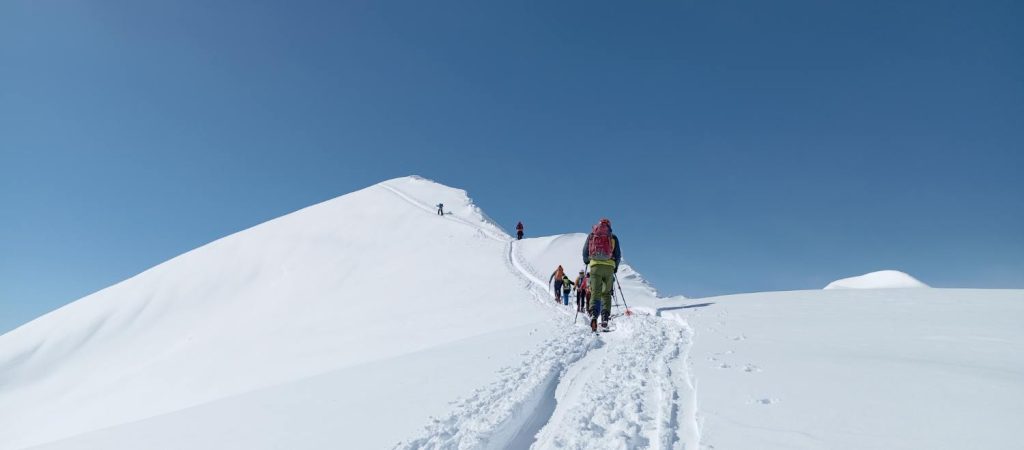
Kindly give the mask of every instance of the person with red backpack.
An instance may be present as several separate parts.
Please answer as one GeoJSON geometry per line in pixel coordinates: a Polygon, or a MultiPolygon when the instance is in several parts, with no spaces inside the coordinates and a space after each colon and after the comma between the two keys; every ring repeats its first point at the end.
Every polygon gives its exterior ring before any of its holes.
{"type": "Polygon", "coordinates": [[[597,332],[597,318],[601,317],[601,326],[603,330],[607,330],[611,311],[611,291],[613,286],[614,278],[621,260],[621,246],[618,237],[612,232],[610,220],[603,217],[592,229],[592,231],[588,236],[582,252],[584,264],[589,267],[590,276],[588,284],[591,293],[593,308],[591,323],[592,330],[597,332]]]}
{"type": "Polygon", "coordinates": [[[517,240],[521,240],[523,238],[524,232],[524,227],[522,222],[521,221],[517,224],[516,228],[517,236],[517,240]]]}

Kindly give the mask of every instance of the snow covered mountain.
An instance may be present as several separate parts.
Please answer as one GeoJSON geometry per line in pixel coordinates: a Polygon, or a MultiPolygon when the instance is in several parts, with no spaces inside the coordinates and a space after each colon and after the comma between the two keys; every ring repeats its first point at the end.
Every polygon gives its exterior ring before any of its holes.
{"type": "MultiPolygon", "coordinates": [[[[354,368],[381,364],[410,379],[398,383],[422,383],[421,376],[445,377],[449,367],[425,367],[413,356],[453,346],[468,357],[450,360],[455,364],[480,364],[487,375],[512,362],[551,331],[551,314],[532,299],[528,281],[509,264],[510,237],[483,216],[463,192],[415,177],[393,180],[310,207],[203,246],[35,320],[0,337],[0,448],[21,448],[173,412],[330,373],[342,378],[367,374],[354,368]],[[507,355],[489,355],[476,345],[498,340],[507,355]],[[443,201],[449,214],[438,218],[430,205],[443,201]],[[405,359],[406,365],[386,363],[405,359]],[[482,341],[466,344],[472,336],[482,341]]],[[[438,391],[435,403],[408,409],[411,429],[417,429],[430,413],[439,413],[452,397],[470,392],[458,387],[484,380],[449,378],[458,384],[438,391]]],[[[383,397],[405,393],[393,386],[345,383],[334,391],[336,401],[373,392],[383,397]]],[[[398,441],[390,424],[380,441],[366,441],[376,447],[398,441]]],[[[343,419],[360,429],[370,429],[353,410],[343,419]]]]}
{"type": "Polygon", "coordinates": [[[892,270],[882,270],[858,276],[846,278],[834,281],[828,284],[824,289],[874,289],[897,288],[928,288],[929,286],[909,275],[903,272],[892,270]]]}
{"type": "Polygon", "coordinates": [[[594,336],[572,309],[556,304],[545,281],[559,263],[572,277],[579,270],[583,233],[514,241],[462,192],[415,176],[391,180],[296,212],[208,244],[44,316],[0,338],[0,449],[67,449],[576,448],[788,448],[1014,448],[1024,397],[1024,291],[864,289],[765,293],[702,299],[662,298],[628,263],[620,268],[616,304],[617,331],[594,336]],[[441,202],[449,214],[438,217],[432,205],[441,202]]]}

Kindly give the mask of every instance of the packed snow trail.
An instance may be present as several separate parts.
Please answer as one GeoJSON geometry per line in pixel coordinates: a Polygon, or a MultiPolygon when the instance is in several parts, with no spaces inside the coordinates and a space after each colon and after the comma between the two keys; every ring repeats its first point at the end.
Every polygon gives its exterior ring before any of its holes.
{"type": "Polygon", "coordinates": [[[565,449],[693,449],[699,444],[699,430],[696,420],[694,391],[686,365],[691,333],[683,324],[653,316],[635,316],[619,320],[617,331],[596,335],[580,326],[562,325],[563,335],[549,341],[529,355],[522,366],[505,369],[498,380],[456,404],[455,409],[445,417],[433,419],[420,438],[398,444],[395,448],[403,450],[438,449],[504,449],[508,448],[565,449]],[[530,427],[542,422],[544,427],[530,427]]]}
{"type": "Polygon", "coordinates": [[[616,331],[602,334],[601,338],[606,344],[569,369],[563,379],[556,394],[558,405],[548,424],[540,431],[532,449],[630,449],[635,448],[668,449],[695,448],[699,440],[692,401],[693,390],[687,374],[685,359],[690,341],[688,329],[677,323],[652,316],[637,316],[620,320],[616,331]]]}

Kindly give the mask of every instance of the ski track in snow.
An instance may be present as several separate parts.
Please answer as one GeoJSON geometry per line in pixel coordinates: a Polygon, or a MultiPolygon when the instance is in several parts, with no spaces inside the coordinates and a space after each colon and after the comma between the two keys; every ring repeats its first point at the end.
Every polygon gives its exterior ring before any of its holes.
{"type": "Polygon", "coordinates": [[[423,437],[407,442],[400,443],[394,448],[403,450],[422,449],[491,449],[524,448],[534,441],[531,424],[545,423],[547,418],[543,416],[544,405],[553,401],[549,396],[567,367],[579,359],[598,342],[589,333],[566,323],[562,325],[565,330],[528,355],[522,365],[503,369],[498,380],[484,388],[479,389],[467,398],[456,403],[454,410],[445,417],[435,419],[426,428],[423,437]]]}
{"type": "Polygon", "coordinates": [[[538,434],[534,449],[616,449],[649,448],[659,449],[690,448],[699,441],[692,409],[695,403],[682,403],[693,396],[692,385],[686,378],[685,356],[689,341],[689,331],[679,324],[653,316],[635,316],[621,321],[618,330],[601,338],[608,343],[587,360],[576,364],[575,373],[567,374],[560,389],[559,404],[548,425],[538,434]]]}
{"type": "MultiPolygon", "coordinates": [[[[696,449],[701,439],[696,411],[696,394],[686,360],[693,331],[680,319],[640,315],[619,319],[619,329],[613,333],[595,337],[586,325],[568,323],[569,311],[548,301],[547,286],[518,254],[515,240],[505,234],[453,215],[441,217],[475,228],[484,236],[506,244],[506,266],[523,280],[538,302],[559,313],[556,336],[528,354],[521,366],[502,369],[498,380],[455,403],[452,411],[444,417],[432,419],[419,438],[399,443],[393,448],[403,450],[440,449],[504,449],[508,448],[561,449],[696,449]]],[[[383,188],[428,213],[437,213],[432,207],[391,186],[382,183],[383,188]]]]}

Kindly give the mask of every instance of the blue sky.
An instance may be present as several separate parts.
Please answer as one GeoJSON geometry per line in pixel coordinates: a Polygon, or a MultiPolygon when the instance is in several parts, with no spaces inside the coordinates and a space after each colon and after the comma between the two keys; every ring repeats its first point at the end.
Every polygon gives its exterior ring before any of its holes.
{"type": "Polygon", "coordinates": [[[818,288],[835,279],[880,269],[900,269],[938,287],[1024,287],[1024,26],[1024,5],[1015,1],[883,1],[473,2],[441,1],[267,2],[13,0],[0,4],[0,286],[0,332],[212,240],[314,203],[393,177],[415,173],[468,191],[487,213],[509,227],[523,219],[528,236],[583,231],[600,216],[609,216],[623,239],[624,255],[664,293],[694,297],[750,291],[818,288]]]}

